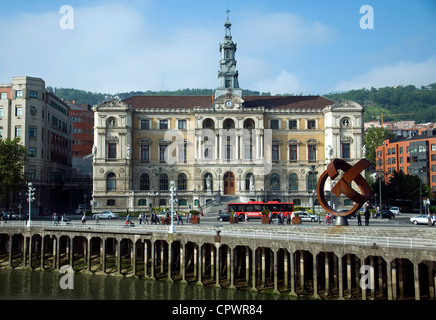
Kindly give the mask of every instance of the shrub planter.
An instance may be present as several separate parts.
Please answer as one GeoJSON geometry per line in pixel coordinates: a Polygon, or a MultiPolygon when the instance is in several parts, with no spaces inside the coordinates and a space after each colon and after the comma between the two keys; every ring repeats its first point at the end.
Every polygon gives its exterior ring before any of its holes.
{"type": "Polygon", "coordinates": [[[269,224],[269,217],[267,216],[262,216],[261,219],[261,223],[264,224],[269,224]]]}
{"type": "Polygon", "coordinates": [[[239,222],[239,218],[237,216],[233,217],[231,216],[229,221],[231,222],[229,223],[238,223],[239,222]]]}
{"type": "Polygon", "coordinates": [[[196,216],[195,217],[191,217],[190,219],[190,223],[195,224],[199,224],[200,222],[200,217],[196,216]]]}
{"type": "Polygon", "coordinates": [[[292,224],[301,224],[301,217],[293,217],[292,220],[292,224]]]}

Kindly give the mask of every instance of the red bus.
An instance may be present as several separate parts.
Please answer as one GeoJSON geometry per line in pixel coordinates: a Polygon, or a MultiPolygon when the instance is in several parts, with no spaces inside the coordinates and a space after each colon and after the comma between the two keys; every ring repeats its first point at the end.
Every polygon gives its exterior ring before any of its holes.
{"type": "Polygon", "coordinates": [[[290,215],[294,210],[294,206],[292,202],[286,202],[270,201],[266,202],[258,201],[252,201],[245,203],[228,203],[228,211],[230,214],[233,210],[240,220],[244,220],[247,213],[248,218],[262,218],[262,210],[269,210],[274,218],[278,215],[276,214],[283,212],[284,216],[290,215]]]}

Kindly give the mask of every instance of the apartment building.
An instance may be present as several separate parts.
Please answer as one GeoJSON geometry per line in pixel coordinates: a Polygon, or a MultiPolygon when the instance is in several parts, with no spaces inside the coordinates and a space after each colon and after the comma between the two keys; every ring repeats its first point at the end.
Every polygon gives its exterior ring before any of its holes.
{"type": "MultiPolygon", "coordinates": [[[[0,85],[0,138],[20,138],[20,142],[28,149],[28,161],[23,169],[27,175],[28,182],[32,182],[36,190],[36,200],[33,205],[33,214],[44,214],[50,211],[68,206],[71,201],[69,192],[65,183],[71,176],[72,163],[71,158],[72,154],[71,125],[69,118],[69,106],[55,95],[46,90],[45,83],[43,79],[32,77],[25,76],[12,78],[12,83],[0,85]]],[[[12,208],[16,208],[20,205],[25,206],[25,198],[26,186],[23,185],[21,192],[13,196],[12,208]]]]}

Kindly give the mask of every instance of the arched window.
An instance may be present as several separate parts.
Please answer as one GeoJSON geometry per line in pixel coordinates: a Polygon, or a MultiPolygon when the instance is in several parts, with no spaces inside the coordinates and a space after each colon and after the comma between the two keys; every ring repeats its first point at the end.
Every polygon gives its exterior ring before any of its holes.
{"type": "Polygon", "coordinates": [[[270,178],[271,190],[275,191],[279,191],[280,189],[280,178],[278,174],[277,173],[273,173],[270,178]]]}
{"type": "Polygon", "coordinates": [[[228,130],[230,129],[234,129],[235,127],[235,123],[232,119],[228,118],[229,119],[224,120],[223,124],[223,128],[228,130]]]}
{"type": "Polygon", "coordinates": [[[289,177],[289,191],[298,191],[298,177],[296,173],[291,173],[289,177]]]}
{"type": "Polygon", "coordinates": [[[307,179],[307,191],[312,192],[310,191],[316,190],[317,180],[317,173],[315,172],[310,171],[308,174],[307,179]]]}
{"type": "Polygon", "coordinates": [[[211,173],[206,173],[204,176],[204,190],[207,191],[212,191],[213,189],[213,177],[211,173]]]}
{"type": "Polygon", "coordinates": [[[148,174],[146,173],[142,173],[140,177],[140,190],[150,190],[150,178],[148,174]]]}
{"type": "Polygon", "coordinates": [[[159,175],[159,189],[162,191],[167,191],[168,189],[168,175],[164,173],[159,175]]]}
{"type": "Polygon", "coordinates": [[[183,190],[187,190],[187,178],[186,174],[182,173],[181,172],[178,176],[178,178],[177,189],[183,191],[183,190]]]}
{"type": "Polygon", "coordinates": [[[116,177],[115,173],[111,172],[107,175],[107,191],[116,191],[116,177]]]}

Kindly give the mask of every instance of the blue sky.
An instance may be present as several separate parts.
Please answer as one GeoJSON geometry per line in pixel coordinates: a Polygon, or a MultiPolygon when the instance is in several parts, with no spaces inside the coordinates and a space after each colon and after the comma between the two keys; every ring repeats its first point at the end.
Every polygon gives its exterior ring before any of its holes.
{"type": "Polygon", "coordinates": [[[43,78],[49,86],[74,88],[97,92],[112,93],[141,90],[173,90],[187,88],[216,88],[220,57],[219,43],[223,41],[227,2],[229,6],[233,40],[238,46],[236,55],[240,86],[245,89],[283,93],[324,94],[333,91],[412,84],[418,86],[436,83],[436,0],[369,1],[365,0],[306,1],[210,0],[171,0],[55,1],[3,1],[0,12],[0,29],[2,33],[2,48],[0,52],[0,82],[10,83],[13,76],[27,75],[43,78]],[[359,23],[364,14],[359,12],[362,5],[370,5],[374,12],[374,29],[361,29],[359,23]],[[62,29],[59,23],[66,14],[59,11],[63,5],[70,5],[74,12],[74,29],[62,29]]]}

